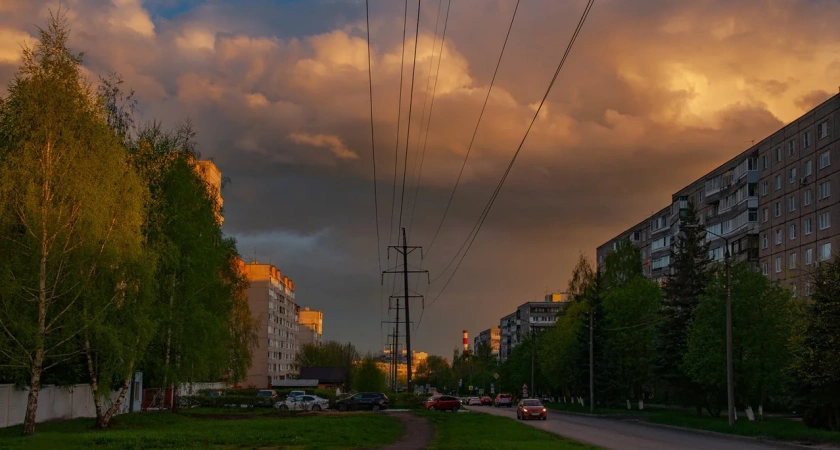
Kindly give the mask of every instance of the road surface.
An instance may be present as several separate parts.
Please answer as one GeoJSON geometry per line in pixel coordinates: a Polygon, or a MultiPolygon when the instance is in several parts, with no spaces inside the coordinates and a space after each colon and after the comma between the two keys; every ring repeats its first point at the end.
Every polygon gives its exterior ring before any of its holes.
{"type": "MultiPolygon", "coordinates": [[[[550,410],[546,421],[533,420],[524,422],[532,426],[561,435],[577,441],[609,449],[636,450],[708,449],[723,450],[789,449],[792,447],[735,438],[728,438],[694,432],[649,426],[632,421],[563,414],[550,410]]],[[[498,408],[485,406],[466,408],[472,411],[488,413],[493,415],[509,417],[516,421],[516,408],[498,408]]]]}

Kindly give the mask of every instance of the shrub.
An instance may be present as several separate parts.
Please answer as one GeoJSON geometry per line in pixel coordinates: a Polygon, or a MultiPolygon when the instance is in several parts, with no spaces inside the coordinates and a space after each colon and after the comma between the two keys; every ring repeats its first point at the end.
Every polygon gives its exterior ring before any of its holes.
{"type": "Polygon", "coordinates": [[[402,392],[393,397],[389,396],[391,407],[394,408],[422,409],[425,408],[425,403],[432,394],[425,394],[415,395],[414,393],[402,392]]]}
{"type": "Polygon", "coordinates": [[[181,407],[196,407],[194,406],[215,408],[230,407],[239,408],[246,404],[249,408],[254,407],[267,407],[274,406],[270,398],[264,397],[237,395],[225,395],[217,397],[209,397],[205,395],[183,396],[179,400],[181,407]]]}

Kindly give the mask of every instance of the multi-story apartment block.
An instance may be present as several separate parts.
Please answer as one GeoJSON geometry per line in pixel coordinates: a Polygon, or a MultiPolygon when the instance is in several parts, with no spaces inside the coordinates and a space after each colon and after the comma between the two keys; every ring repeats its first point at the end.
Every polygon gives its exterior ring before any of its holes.
{"type": "Polygon", "coordinates": [[[500,328],[490,328],[479,333],[474,339],[474,345],[473,347],[474,351],[478,348],[481,343],[489,346],[493,355],[499,355],[500,347],[500,328]]]}
{"type": "Polygon", "coordinates": [[[288,378],[296,374],[294,360],[299,347],[297,336],[299,325],[299,307],[295,303],[294,283],[286,276],[282,276],[280,270],[269,264],[260,264],[255,261],[242,266],[250,284],[247,293],[250,311],[259,323],[257,346],[252,351],[252,364],[247,377],[247,385],[262,388],[271,387],[273,381],[288,378]]]}
{"type": "Polygon", "coordinates": [[[673,195],[672,204],[597,248],[598,269],[603,271],[607,254],[614,250],[618,240],[628,238],[641,248],[645,275],[661,283],[670,272],[671,248],[679,232],[681,214],[690,199],[695,203],[701,223],[707,231],[706,239],[710,244],[710,255],[713,260],[723,261],[728,240],[730,253],[736,261],[749,261],[773,281],[783,281],[795,291],[809,288],[799,282],[799,276],[813,264],[829,258],[840,247],[840,227],[831,225],[840,219],[840,195],[831,192],[831,187],[840,185],[840,167],[831,161],[840,157],[840,95],[836,95],[673,195]]]}
{"type": "Polygon", "coordinates": [[[543,301],[527,302],[517,307],[516,311],[500,319],[500,359],[504,360],[509,356],[512,349],[533,332],[540,332],[554,325],[560,312],[569,304],[562,294],[548,294],[543,301]]]}
{"type": "Polygon", "coordinates": [[[208,186],[211,196],[215,198],[216,203],[215,208],[216,217],[219,224],[223,224],[224,218],[221,213],[223,206],[223,197],[221,196],[222,182],[222,173],[212,160],[197,160],[195,166],[196,170],[198,174],[205,182],[208,186]]]}
{"type": "Polygon", "coordinates": [[[305,307],[300,313],[300,318],[298,338],[298,344],[301,346],[311,343],[320,346],[322,342],[323,311],[312,310],[308,307],[305,307]]]}

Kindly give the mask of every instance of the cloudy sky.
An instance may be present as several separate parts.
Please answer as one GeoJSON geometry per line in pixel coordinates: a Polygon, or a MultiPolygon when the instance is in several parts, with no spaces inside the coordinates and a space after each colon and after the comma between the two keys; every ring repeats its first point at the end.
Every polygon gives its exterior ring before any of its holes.
{"type": "MultiPolygon", "coordinates": [[[[92,76],[116,70],[139,95],[141,120],[159,119],[172,126],[189,117],[198,128],[201,155],[213,159],[232,183],[225,189],[225,231],[238,239],[243,256],[271,262],[295,280],[298,303],[325,311],[325,339],[353,340],[362,350],[376,350],[385,343],[383,290],[378,272],[397,263],[385,260],[384,246],[395,243],[401,193],[409,102],[412,106],[403,225],[411,229],[409,245],[429,246],[466,153],[516,3],[512,0],[456,0],[452,3],[441,57],[441,33],[448,1],[422,0],[413,97],[410,90],[418,2],[409,0],[400,136],[397,140],[404,3],[390,0],[370,0],[371,57],[381,253],[377,256],[364,1],[174,0],[63,0],[72,27],[72,47],[85,53],[85,66],[92,76]],[[397,151],[395,224],[390,218],[397,151]],[[435,84],[434,108],[428,113],[435,84]]],[[[586,2],[523,0],[520,5],[498,76],[456,195],[439,236],[423,264],[435,282],[412,283],[412,288],[431,295],[412,347],[447,356],[460,342],[463,328],[474,334],[495,324],[519,304],[564,288],[579,251],[593,257],[596,246],[670,202],[670,194],[838,91],[840,75],[840,2],[836,0],[599,0],[476,241],[444,293],[430,306],[452,271],[441,273],[469,234],[518,145],[551,78],[586,2]]],[[[0,0],[0,82],[7,83],[17,68],[21,43],[31,42],[56,1],[0,0]]],[[[420,302],[411,313],[416,324],[420,302]]]]}

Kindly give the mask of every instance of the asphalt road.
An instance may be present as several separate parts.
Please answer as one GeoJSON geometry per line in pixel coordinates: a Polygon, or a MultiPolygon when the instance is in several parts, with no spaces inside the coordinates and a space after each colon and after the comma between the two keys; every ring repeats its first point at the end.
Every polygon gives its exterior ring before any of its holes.
{"type": "MultiPolygon", "coordinates": [[[[564,414],[549,410],[547,421],[534,420],[524,422],[532,426],[561,435],[577,441],[609,449],[635,450],[711,449],[720,450],[790,449],[792,447],[735,438],[728,438],[694,432],[649,426],[630,421],[564,414]]],[[[516,421],[516,408],[485,407],[469,407],[470,411],[482,412],[499,416],[509,417],[516,421]]]]}

